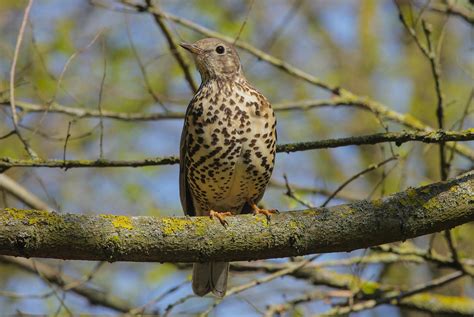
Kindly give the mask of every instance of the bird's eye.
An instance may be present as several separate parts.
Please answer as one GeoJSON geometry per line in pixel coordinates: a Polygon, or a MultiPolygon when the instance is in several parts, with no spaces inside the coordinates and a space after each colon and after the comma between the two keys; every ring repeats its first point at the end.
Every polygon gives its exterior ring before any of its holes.
{"type": "Polygon", "coordinates": [[[220,45],[221,46],[217,46],[216,49],[215,49],[218,54],[223,54],[225,52],[225,48],[224,47],[220,45]]]}

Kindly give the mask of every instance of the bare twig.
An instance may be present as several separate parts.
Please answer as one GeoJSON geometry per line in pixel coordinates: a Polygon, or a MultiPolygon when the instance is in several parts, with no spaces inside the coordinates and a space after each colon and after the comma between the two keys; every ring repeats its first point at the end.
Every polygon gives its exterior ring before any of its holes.
{"type": "Polygon", "coordinates": [[[293,18],[305,0],[294,0],[294,1],[289,10],[282,19],[279,24],[275,29],[262,47],[261,47],[263,51],[269,51],[283,31],[290,23],[293,18]]]}
{"type": "MultiPolygon", "coordinates": [[[[197,91],[198,87],[193,78],[190,69],[189,65],[181,50],[178,49],[178,43],[175,38],[171,31],[163,19],[160,15],[153,15],[156,23],[157,23],[165,37],[168,43],[170,51],[175,58],[182,69],[186,80],[190,87],[193,92],[197,91]]],[[[152,4],[152,0],[146,0],[146,5],[148,10],[157,12],[161,12],[161,9],[156,5],[152,4]]]]}
{"type": "Polygon", "coordinates": [[[242,24],[241,25],[233,43],[235,46],[235,44],[239,39],[246,25],[255,1],[256,0],[251,0],[246,15],[242,24]]]}
{"type": "Polygon", "coordinates": [[[29,0],[27,5],[25,9],[22,21],[18,35],[12,62],[10,73],[10,100],[12,115],[12,119],[14,127],[15,132],[22,143],[25,149],[31,158],[38,158],[38,156],[29,145],[25,138],[24,139],[19,130],[18,124],[19,124],[15,103],[15,75],[17,62],[19,55],[20,49],[28,19],[32,5],[34,0],[29,0]]]}
{"type": "Polygon", "coordinates": [[[185,302],[189,299],[197,297],[194,295],[188,295],[183,297],[182,297],[167,306],[163,314],[163,317],[167,317],[175,307],[185,302]]]}
{"type": "Polygon", "coordinates": [[[380,162],[375,164],[370,165],[369,167],[352,176],[343,183],[328,197],[322,205],[322,207],[324,207],[345,187],[350,183],[360,177],[369,172],[379,168],[380,167],[391,161],[399,159],[398,158],[398,156],[393,156],[380,162]]]}
{"type": "Polygon", "coordinates": [[[329,292],[326,293],[320,290],[316,290],[299,296],[288,301],[282,304],[273,304],[268,306],[263,316],[264,317],[282,316],[282,313],[294,308],[298,305],[303,303],[312,302],[316,300],[320,300],[327,299],[331,293],[329,292]]]}
{"type": "MultiPolygon", "coordinates": [[[[295,184],[291,184],[291,190],[307,194],[313,194],[317,195],[328,196],[333,192],[325,188],[316,188],[308,186],[304,186],[295,184]]],[[[357,195],[352,193],[339,193],[335,196],[342,200],[349,201],[353,201],[358,199],[357,195]]],[[[280,182],[274,179],[270,180],[270,181],[268,186],[274,188],[283,189],[287,190],[286,184],[284,182],[280,182]]]]}
{"type": "Polygon", "coordinates": [[[308,208],[312,208],[315,207],[310,204],[310,203],[303,200],[295,194],[290,185],[286,174],[283,175],[285,183],[286,191],[285,195],[289,197],[298,202],[304,206],[308,208]]]}
{"type": "Polygon", "coordinates": [[[11,130],[13,131],[8,132],[5,134],[0,136],[0,140],[5,139],[11,136],[16,134],[15,130],[11,130]]]}
{"type": "Polygon", "coordinates": [[[74,121],[69,121],[68,124],[65,140],[63,148],[63,159],[64,163],[66,160],[66,156],[67,146],[69,139],[71,135],[70,132],[71,126],[73,122],[74,121]]]}
{"type": "MultiPolygon", "coordinates": [[[[55,90],[53,95],[50,100],[46,102],[46,106],[41,110],[42,114],[40,119],[32,133],[34,136],[39,130],[41,125],[53,104],[55,104],[55,101],[59,92],[60,88],[62,88],[62,82],[65,74],[69,66],[76,57],[80,54],[84,52],[92,46],[100,36],[102,34],[102,30],[96,34],[86,46],[77,50],[72,54],[71,54],[66,62],[63,67],[57,81],[55,90]]],[[[77,99],[75,97],[69,94],[73,99],[77,99]]],[[[100,118],[100,111],[99,116],[100,118]]]]}
{"type": "MultiPolygon", "coordinates": [[[[48,111],[51,113],[57,113],[64,114],[80,118],[99,118],[100,114],[98,110],[65,106],[55,103],[53,103],[48,106],[44,106],[40,104],[36,104],[23,101],[17,101],[16,106],[26,112],[41,112],[48,111]]],[[[125,121],[151,121],[155,120],[178,119],[184,118],[184,113],[171,112],[161,113],[134,113],[118,112],[106,110],[102,110],[102,117],[105,119],[113,119],[125,121]]],[[[10,101],[2,101],[0,104],[4,105],[9,105],[10,101]]]]}
{"type": "Polygon", "coordinates": [[[156,304],[166,297],[167,296],[175,292],[182,287],[190,283],[188,281],[184,281],[174,286],[163,293],[159,295],[155,298],[146,303],[145,304],[130,310],[129,313],[133,315],[140,314],[144,314],[147,309],[151,306],[156,304]]]}
{"type": "Polygon", "coordinates": [[[103,64],[103,73],[100,84],[98,103],[99,117],[100,136],[99,141],[99,156],[101,160],[103,157],[103,147],[104,125],[103,127],[102,105],[103,93],[107,70],[107,66],[106,45],[105,40],[106,39],[102,38],[102,42],[103,64]]]}
{"type": "Polygon", "coordinates": [[[45,202],[12,179],[8,176],[4,174],[0,174],[0,189],[4,190],[28,206],[35,209],[40,210],[55,210],[45,202]]]}
{"type": "Polygon", "coordinates": [[[167,112],[168,110],[157,93],[153,89],[146,70],[146,67],[142,61],[136,48],[131,34],[129,22],[127,16],[125,16],[127,35],[132,51],[133,55],[134,55],[137,62],[145,84],[147,90],[150,95],[156,103],[157,103],[167,112]]]}
{"type": "MultiPolygon", "coordinates": [[[[453,126],[453,127],[452,131],[456,125],[456,129],[460,129],[459,130],[463,129],[465,121],[470,112],[470,109],[473,103],[474,97],[474,87],[471,91],[464,107],[463,113],[460,119],[453,126]]],[[[450,149],[449,157],[447,163],[448,166],[451,166],[451,164],[454,158],[455,154],[455,152],[453,148],[450,149]]]]}

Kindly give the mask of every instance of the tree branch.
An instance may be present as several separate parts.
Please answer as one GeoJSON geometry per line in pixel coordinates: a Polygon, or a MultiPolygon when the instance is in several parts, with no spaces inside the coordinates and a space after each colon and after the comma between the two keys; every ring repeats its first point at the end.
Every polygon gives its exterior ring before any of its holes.
{"type": "Polygon", "coordinates": [[[4,190],[31,208],[45,210],[54,210],[54,208],[50,207],[47,203],[43,202],[39,197],[30,192],[24,187],[11,178],[4,174],[0,174],[0,190],[4,190]]]}
{"type": "MultiPolygon", "coordinates": [[[[435,131],[429,132],[413,131],[393,132],[334,139],[283,144],[277,146],[277,152],[283,152],[287,153],[312,150],[316,149],[333,148],[352,145],[371,145],[386,142],[394,142],[398,145],[411,141],[417,141],[427,143],[436,143],[450,141],[465,141],[474,140],[474,128],[461,131],[435,131]]],[[[108,160],[104,159],[90,160],[58,160],[24,159],[0,158],[0,168],[23,167],[31,167],[68,168],[119,167],[136,167],[166,165],[175,164],[179,163],[179,158],[175,156],[165,156],[167,157],[150,158],[139,160],[108,160]]]]}
{"type": "Polygon", "coordinates": [[[59,214],[42,211],[9,209],[0,210],[0,254],[7,255],[89,260],[126,261],[192,262],[213,260],[222,261],[249,260],[291,256],[316,253],[348,251],[410,238],[447,229],[474,220],[474,171],[454,179],[418,188],[412,188],[381,200],[363,201],[326,208],[287,212],[272,216],[270,223],[264,217],[248,215],[228,217],[229,226],[225,228],[207,217],[188,217],[170,218],[99,215],[59,214]]]}

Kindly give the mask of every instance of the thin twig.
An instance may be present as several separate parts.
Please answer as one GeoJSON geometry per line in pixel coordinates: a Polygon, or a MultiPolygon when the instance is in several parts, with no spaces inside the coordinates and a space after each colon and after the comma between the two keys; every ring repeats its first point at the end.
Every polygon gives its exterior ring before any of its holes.
{"type": "Polygon", "coordinates": [[[314,206],[310,204],[310,203],[303,200],[295,194],[290,185],[286,174],[283,175],[284,178],[286,191],[285,195],[291,198],[304,206],[308,208],[313,208],[314,206]]]}
{"type": "MultiPolygon", "coordinates": [[[[74,53],[70,55],[63,67],[57,81],[54,93],[50,100],[46,102],[46,106],[41,109],[42,113],[40,120],[36,123],[35,128],[32,133],[33,136],[38,132],[46,116],[49,112],[51,108],[55,103],[55,101],[59,92],[60,88],[62,88],[62,82],[65,74],[67,70],[72,62],[78,55],[83,53],[93,45],[100,36],[104,30],[100,30],[85,47],[77,49],[74,53]]],[[[69,94],[73,99],[77,99],[73,95],[69,94]]],[[[100,118],[100,112],[99,115],[100,118]]]]}
{"type": "Polygon", "coordinates": [[[185,281],[178,284],[169,289],[163,293],[154,298],[148,302],[138,307],[134,308],[129,311],[129,313],[133,315],[140,314],[144,314],[147,308],[148,308],[153,305],[155,305],[167,296],[175,292],[181,288],[182,287],[189,284],[189,283],[186,279],[185,281]]]}
{"type": "Polygon", "coordinates": [[[129,23],[128,17],[126,14],[125,19],[127,35],[131,48],[133,54],[137,62],[145,84],[147,91],[156,103],[157,103],[162,107],[165,112],[168,112],[168,110],[157,93],[153,89],[147,73],[146,68],[141,59],[133,41],[129,23]]]}
{"type": "MultiPolygon", "coordinates": [[[[318,188],[293,184],[291,184],[291,189],[302,193],[309,194],[328,196],[333,192],[325,188],[318,188]]],[[[360,199],[357,195],[350,193],[338,193],[337,197],[342,200],[349,201],[354,201],[360,199]]],[[[283,189],[287,189],[285,182],[280,182],[274,179],[269,182],[268,186],[274,188],[283,189]]]]}
{"type": "Polygon", "coordinates": [[[275,29],[262,47],[261,47],[263,51],[269,51],[275,43],[280,35],[281,35],[284,29],[284,28],[289,27],[288,26],[295,15],[301,6],[303,4],[304,0],[295,0],[291,6],[289,10],[281,20],[279,24],[275,29]]]}
{"type": "Polygon", "coordinates": [[[255,0],[251,0],[246,15],[242,24],[241,25],[233,43],[235,46],[235,44],[239,39],[246,25],[252,9],[255,2],[255,0]]]}
{"type": "Polygon", "coordinates": [[[167,317],[175,307],[185,302],[189,299],[197,297],[194,295],[187,295],[185,296],[180,298],[174,302],[168,305],[165,310],[163,314],[163,317],[167,317]]]}
{"type": "Polygon", "coordinates": [[[63,148],[63,159],[64,163],[66,160],[66,156],[67,146],[69,139],[71,135],[70,132],[71,126],[73,122],[74,121],[69,121],[68,124],[66,135],[66,136],[63,148]]]}
{"type": "Polygon", "coordinates": [[[8,132],[5,134],[0,136],[0,140],[5,139],[11,136],[16,134],[15,130],[11,130],[13,131],[8,132]]]}
{"type": "Polygon", "coordinates": [[[36,195],[27,190],[27,189],[8,176],[4,174],[0,174],[0,188],[16,198],[27,206],[37,210],[55,210],[36,195]]]}
{"type": "Polygon", "coordinates": [[[12,115],[14,127],[17,132],[18,130],[18,118],[15,105],[15,72],[19,54],[20,49],[22,42],[30,11],[34,0],[29,0],[24,12],[23,18],[17,38],[13,59],[10,72],[10,99],[12,115]]]}
{"type": "Polygon", "coordinates": [[[352,176],[343,183],[329,196],[321,206],[321,207],[325,207],[340,191],[350,183],[363,175],[380,167],[391,161],[399,159],[397,155],[395,155],[378,163],[370,165],[369,167],[352,176]]]}
{"type": "MultiPolygon", "coordinates": [[[[197,91],[198,87],[193,78],[190,69],[189,65],[181,50],[178,49],[178,44],[174,36],[169,28],[163,20],[163,18],[159,15],[153,15],[156,23],[157,23],[165,37],[168,43],[170,51],[175,58],[182,69],[184,73],[185,78],[193,92],[197,91]]],[[[148,10],[152,11],[161,12],[160,8],[156,5],[152,4],[152,0],[146,0],[146,5],[148,10]]]]}
{"type": "Polygon", "coordinates": [[[102,110],[102,103],[104,87],[106,77],[107,69],[106,43],[104,38],[102,38],[102,42],[103,64],[103,73],[100,84],[98,103],[99,117],[100,136],[99,141],[99,156],[101,160],[103,157],[103,142],[104,130],[102,110]]]}
{"type": "Polygon", "coordinates": [[[38,156],[31,148],[25,138],[24,139],[19,130],[18,123],[18,118],[16,110],[15,99],[15,77],[16,67],[19,55],[21,44],[24,36],[25,30],[30,12],[34,0],[29,0],[27,5],[25,9],[22,21],[18,35],[12,62],[10,73],[10,100],[12,115],[12,119],[14,127],[15,132],[22,143],[25,149],[31,158],[38,158],[38,156]]]}

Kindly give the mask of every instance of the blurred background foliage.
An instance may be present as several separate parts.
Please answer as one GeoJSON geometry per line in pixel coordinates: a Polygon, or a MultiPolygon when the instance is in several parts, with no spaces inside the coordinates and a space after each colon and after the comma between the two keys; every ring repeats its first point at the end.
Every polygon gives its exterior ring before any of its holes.
{"type": "MultiPolygon", "coordinates": [[[[241,39],[330,83],[339,85],[361,96],[368,96],[401,113],[407,113],[436,128],[436,94],[429,64],[400,22],[397,9],[392,1],[360,0],[311,1],[307,0],[212,1],[164,0],[158,2],[163,10],[193,21],[234,38],[246,19],[241,39]]],[[[38,0],[33,5],[16,71],[16,100],[45,106],[55,101],[64,106],[94,110],[101,106],[104,110],[145,113],[170,111],[183,113],[192,93],[158,26],[150,15],[109,10],[85,1],[38,0]],[[157,102],[149,91],[139,64],[143,63],[149,86],[162,102],[157,102]]],[[[13,168],[5,172],[58,210],[67,212],[165,216],[182,215],[178,191],[178,166],[140,168],[101,168],[81,169],[13,168]]],[[[284,184],[284,174],[292,186],[333,191],[352,175],[391,156],[390,145],[383,144],[374,146],[347,147],[278,155],[274,183],[284,184]]],[[[445,124],[448,129],[456,129],[468,106],[473,87],[473,26],[457,17],[449,17],[426,10],[422,17],[432,24],[435,42],[440,41],[440,59],[445,100],[445,124]]],[[[28,113],[20,111],[22,131],[41,158],[63,158],[68,126],[70,134],[65,155],[69,159],[99,159],[100,120],[96,118],[77,118],[52,112],[28,113]]],[[[382,122],[369,112],[350,107],[327,107],[308,111],[281,111],[277,113],[279,143],[314,140],[402,130],[402,126],[388,121],[382,122]]],[[[359,199],[376,198],[413,186],[440,180],[438,146],[415,143],[406,143],[392,149],[401,157],[351,183],[340,194],[359,199]]],[[[136,159],[177,154],[182,123],[179,119],[155,121],[124,121],[103,119],[103,157],[109,159],[136,159]]],[[[103,265],[92,279],[95,286],[121,297],[138,306],[190,278],[189,270],[181,270],[170,264],[142,263],[116,263],[103,265]]],[[[239,50],[246,77],[274,104],[290,101],[332,98],[329,93],[285,73],[247,53],[239,50]]],[[[228,316],[232,311],[258,316],[265,305],[285,301],[285,296],[299,294],[312,288],[302,282],[285,277],[226,300],[213,311],[214,316],[228,316]]],[[[67,315],[67,308],[74,313],[112,313],[108,308],[90,305],[80,296],[59,291],[57,295],[40,298],[0,296],[0,303],[3,313],[25,312],[67,315]]],[[[26,1],[2,0],[0,6],[0,100],[8,101],[9,74],[16,40],[26,1]]],[[[356,265],[339,271],[396,285],[409,286],[440,275],[438,268],[402,263],[387,265],[356,265]]],[[[0,266],[0,289],[21,294],[44,294],[53,287],[38,277],[26,274],[9,266],[0,266]]],[[[285,195],[286,188],[271,185],[264,198],[265,205],[284,210],[303,208],[301,204],[285,195]]],[[[468,224],[453,230],[462,256],[473,257],[474,225],[468,224]]],[[[51,260],[47,262],[76,277],[86,274],[96,265],[88,262],[51,260]]],[[[0,157],[23,158],[28,157],[17,137],[0,139],[0,157]]],[[[474,296],[472,280],[463,279],[439,290],[444,294],[474,296]]],[[[206,310],[211,300],[191,299],[175,310],[184,315],[206,310]]],[[[369,313],[359,315],[422,316],[426,315],[383,305],[369,313]]],[[[166,22],[179,40],[194,41],[203,37],[181,26],[166,22]]],[[[0,105],[0,136],[12,130],[9,104],[0,105]]],[[[189,283],[152,307],[160,309],[191,292],[189,283]]],[[[472,162],[456,155],[451,165],[450,177],[471,168],[472,162]]],[[[300,307],[294,315],[323,312],[329,306],[324,302],[300,307]]],[[[311,205],[318,206],[328,197],[296,190],[299,196],[311,205]]],[[[0,191],[0,206],[23,207],[22,203],[0,191]]],[[[254,278],[255,274],[232,274],[230,285],[237,285],[254,278]]],[[[437,236],[433,243],[438,252],[449,254],[442,236],[437,236]]],[[[348,254],[329,254],[321,256],[318,260],[336,259],[365,253],[359,251],[348,254]]],[[[416,19],[424,2],[419,0],[406,15],[416,19]]],[[[414,240],[419,247],[428,247],[429,236],[414,240]]],[[[474,120],[471,112],[464,120],[464,127],[473,127],[474,120]]],[[[469,7],[468,1],[458,0],[457,5],[469,7]]],[[[330,204],[345,203],[345,199],[333,199],[330,204]]],[[[199,77],[193,66],[192,75],[198,83],[199,77]]],[[[110,8],[116,7],[116,3],[108,1],[110,8]]]]}

